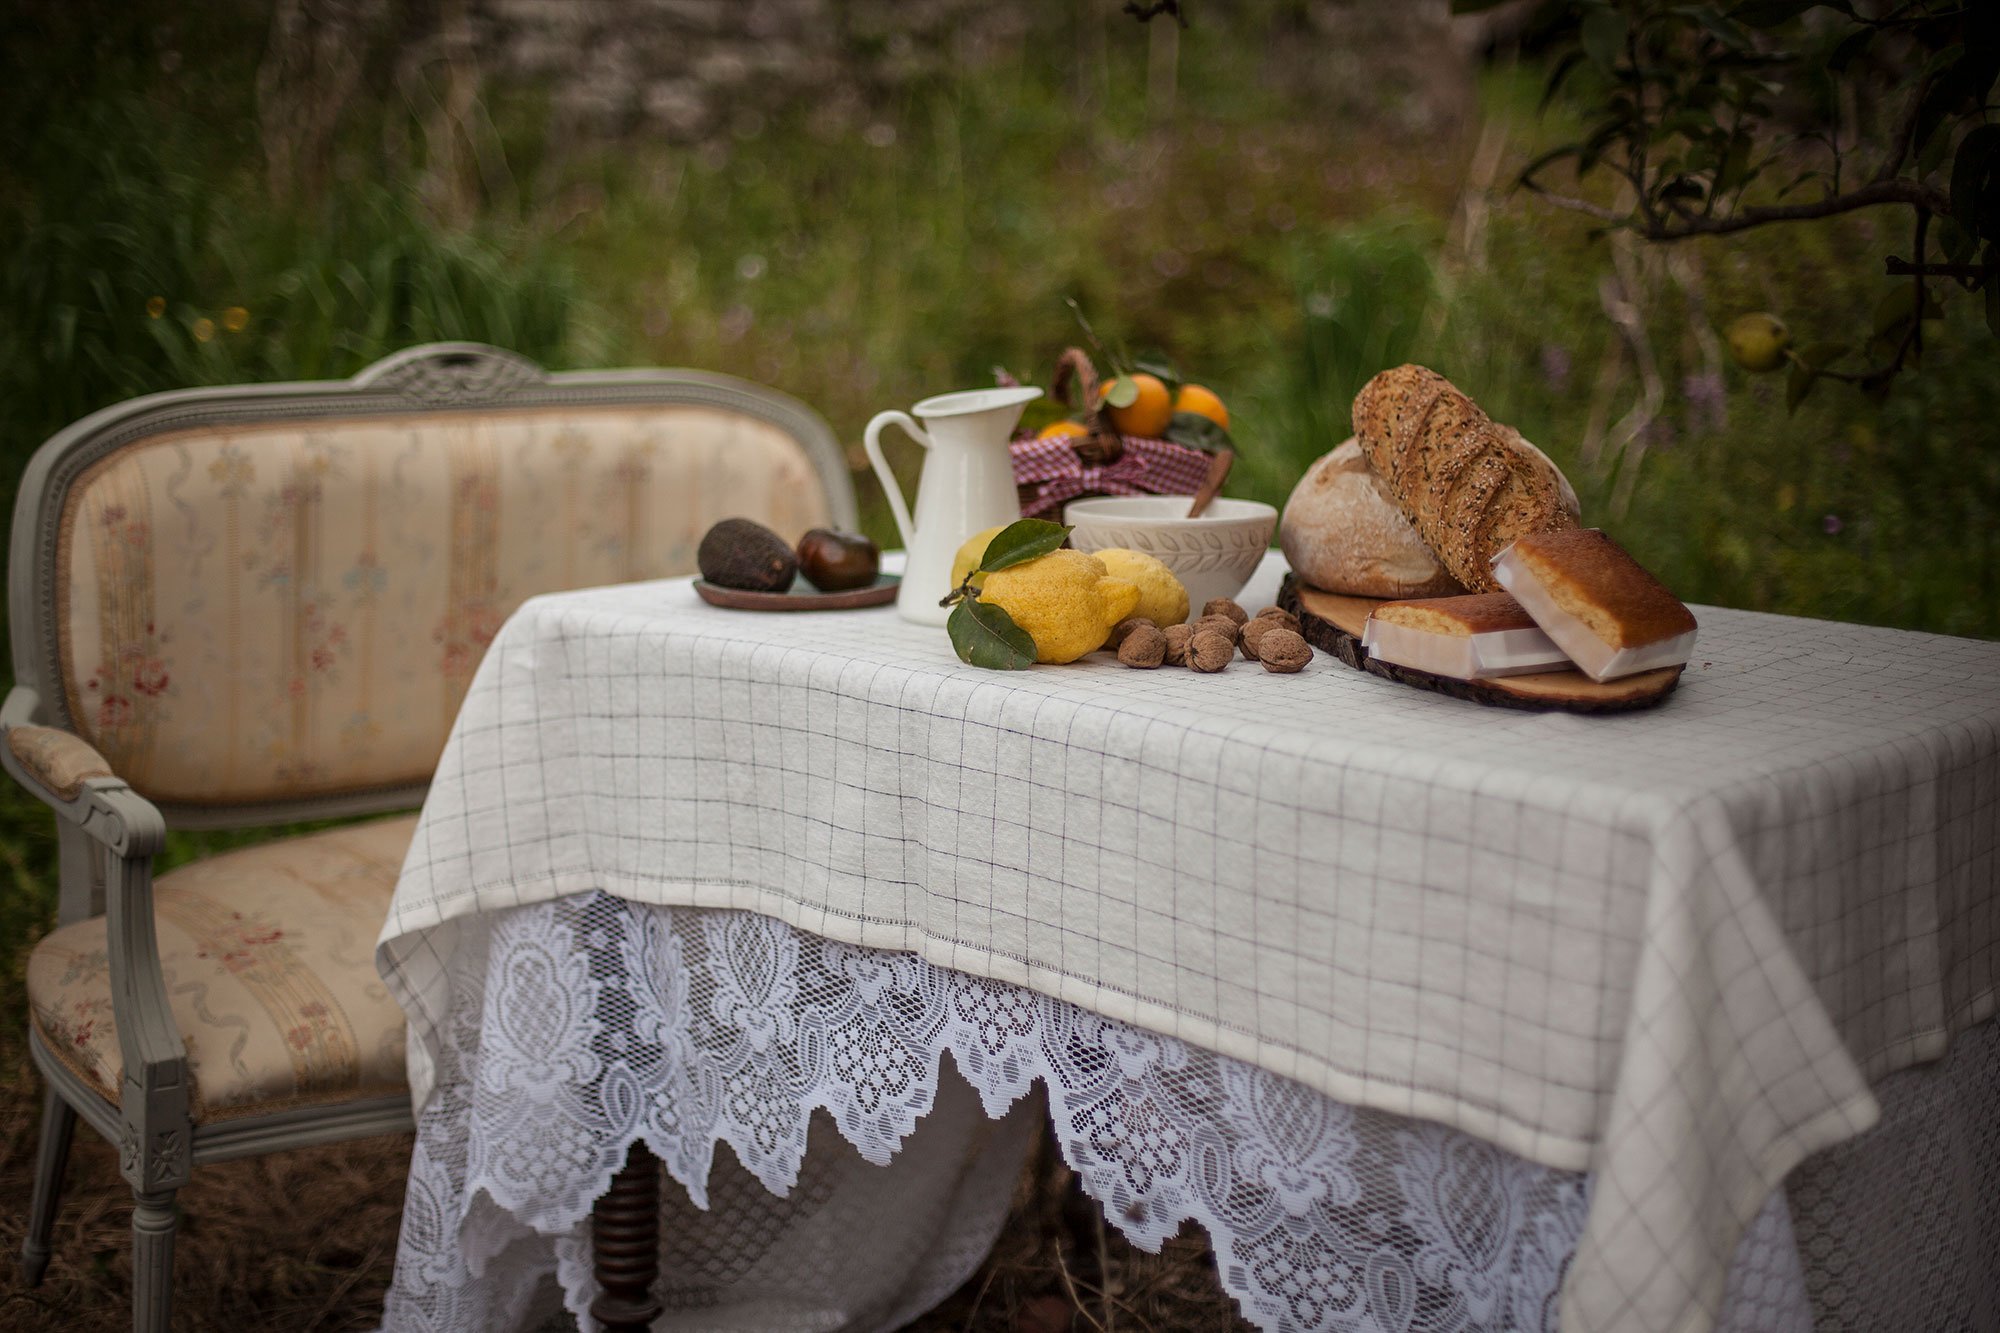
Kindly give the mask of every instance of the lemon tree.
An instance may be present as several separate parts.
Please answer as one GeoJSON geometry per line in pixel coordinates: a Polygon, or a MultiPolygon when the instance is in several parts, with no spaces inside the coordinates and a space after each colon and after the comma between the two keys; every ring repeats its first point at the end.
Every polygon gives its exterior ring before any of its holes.
{"type": "MultiPolygon", "coordinates": [[[[2000,4],[1990,0],[1910,0],[1858,6],[1854,0],[1737,0],[1662,4],[1652,0],[1570,0],[1549,10],[1544,40],[1555,57],[1544,101],[1564,90],[1587,127],[1580,137],[1532,158],[1517,184],[1552,203],[1656,243],[1725,236],[1757,227],[1805,224],[1858,210],[1901,210],[1903,223],[1883,226],[1885,289],[1869,325],[1793,350],[1772,333],[1763,314],[1729,336],[1738,361],[1753,372],[1789,367],[1786,400],[1794,408],[1823,379],[1883,395],[1896,375],[1920,363],[1926,322],[1942,317],[1944,299],[1976,293],[1992,333],[2000,337],[2000,124],[1993,121],[1995,88],[2000,85],[2000,4]],[[1616,205],[1581,187],[1593,172],[1617,178],[1616,205]],[[1558,174],[1566,170],[1579,185],[1570,190],[1558,174]]],[[[1457,12],[1494,8],[1503,0],[1452,0],[1457,12]]]]}

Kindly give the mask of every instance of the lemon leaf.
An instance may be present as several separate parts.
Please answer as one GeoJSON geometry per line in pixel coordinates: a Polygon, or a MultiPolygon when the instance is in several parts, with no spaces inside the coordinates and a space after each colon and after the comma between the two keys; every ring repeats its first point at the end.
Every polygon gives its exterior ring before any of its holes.
{"type": "Polygon", "coordinates": [[[956,606],[947,621],[947,630],[958,658],[970,665],[993,670],[1023,670],[1035,663],[1036,644],[999,605],[967,599],[956,606]]]}
{"type": "Polygon", "coordinates": [[[1580,39],[1583,50],[1592,62],[1607,72],[1612,71],[1625,51],[1628,32],[1628,20],[1615,10],[1599,10],[1586,15],[1581,25],[1580,39]]]}
{"type": "Polygon", "coordinates": [[[1804,359],[1794,359],[1787,378],[1786,393],[1786,403],[1788,415],[1794,412],[1812,390],[1817,380],[1817,370],[1804,359]]]}
{"type": "Polygon", "coordinates": [[[1103,402],[1111,407],[1121,409],[1128,407],[1135,403],[1139,395],[1139,387],[1135,379],[1121,375],[1105,383],[1101,396],[1103,402]]]}
{"type": "Polygon", "coordinates": [[[1071,530],[1067,526],[1039,519],[1021,519],[1002,529],[989,543],[978,567],[979,572],[989,573],[1033,560],[1060,548],[1071,530]]]}
{"type": "Polygon", "coordinates": [[[1222,448],[1233,447],[1233,441],[1227,429],[1212,419],[1197,413],[1178,411],[1173,414],[1169,425],[1162,435],[1167,440],[1209,452],[1222,448]]]}

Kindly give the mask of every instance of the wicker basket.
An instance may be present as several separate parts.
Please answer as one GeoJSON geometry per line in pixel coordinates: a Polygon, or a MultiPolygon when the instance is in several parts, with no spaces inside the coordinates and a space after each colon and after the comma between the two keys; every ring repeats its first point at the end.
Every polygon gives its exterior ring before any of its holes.
{"type": "MultiPolygon", "coordinates": [[[[1090,431],[1071,446],[1081,467],[1100,468],[1114,464],[1125,455],[1129,442],[1140,437],[1126,437],[1115,430],[1098,402],[1099,377],[1086,351],[1072,345],[1060,356],[1050,390],[1052,399],[1080,416],[1090,431]]],[[[1160,487],[1144,486],[1149,493],[1194,495],[1208,466],[1209,457],[1204,451],[1173,441],[1151,438],[1144,443],[1150,451],[1169,450],[1189,455],[1194,465],[1184,470],[1191,479],[1160,487]]],[[[1046,481],[1018,481],[1020,458],[1017,452],[1017,490],[1024,513],[1039,501],[1046,481]]],[[[1101,491],[1084,490],[1065,497],[1064,502],[1106,494],[1101,491]]],[[[1035,437],[1027,433],[1016,438],[1016,446],[1032,441],[1035,437]]]]}

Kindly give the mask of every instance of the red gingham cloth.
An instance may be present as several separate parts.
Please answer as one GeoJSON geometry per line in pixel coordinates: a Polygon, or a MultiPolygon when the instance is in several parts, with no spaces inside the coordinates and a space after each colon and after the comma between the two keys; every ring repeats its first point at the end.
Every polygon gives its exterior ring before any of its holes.
{"type": "Polygon", "coordinates": [[[1012,469],[1018,486],[1040,485],[1033,499],[1023,502],[1023,517],[1037,517],[1056,511],[1068,500],[1083,494],[1135,495],[1195,493],[1207,478],[1210,460],[1205,452],[1162,439],[1125,436],[1122,456],[1107,465],[1088,464],[1078,457],[1070,438],[1042,440],[1023,435],[1011,441],[1012,469]]]}

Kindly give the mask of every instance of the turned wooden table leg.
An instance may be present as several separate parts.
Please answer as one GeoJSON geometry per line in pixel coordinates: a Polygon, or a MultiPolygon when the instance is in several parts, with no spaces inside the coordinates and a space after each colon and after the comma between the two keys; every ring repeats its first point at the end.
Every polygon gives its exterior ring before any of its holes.
{"type": "Polygon", "coordinates": [[[614,1175],[607,1193],[597,1201],[592,1214],[594,1273],[601,1292],[589,1309],[607,1333],[646,1333],[663,1308],[651,1291],[658,1272],[660,1163],[644,1143],[634,1143],[629,1151],[625,1166],[614,1175]]]}

